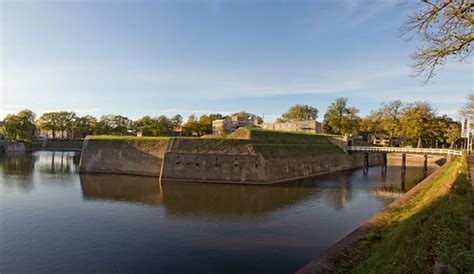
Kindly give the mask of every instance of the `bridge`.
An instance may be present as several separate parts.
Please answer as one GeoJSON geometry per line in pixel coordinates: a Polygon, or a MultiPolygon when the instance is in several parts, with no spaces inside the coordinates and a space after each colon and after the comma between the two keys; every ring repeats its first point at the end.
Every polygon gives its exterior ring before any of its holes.
{"type": "Polygon", "coordinates": [[[448,149],[424,148],[420,148],[398,147],[383,147],[361,146],[349,146],[347,151],[362,152],[370,152],[391,153],[414,154],[421,154],[428,155],[426,154],[435,155],[460,156],[462,156],[462,150],[448,149]]]}
{"type": "Polygon", "coordinates": [[[425,177],[427,176],[428,164],[427,166],[428,159],[428,155],[434,155],[457,156],[462,156],[463,151],[452,149],[423,148],[396,147],[388,147],[366,146],[348,146],[347,149],[348,152],[364,152],[364,173],[368,173],[369,162],[369,158],[368,154],[371,152],[378,153],[382,153],[383,157],[382,169],[382,173],[386,173],[387,167],[387,153],[402,153],[402,178],[404,179],[405,174],[406,170],[406,154],[420,154],[424,155],[424,173],[425,177]]]}

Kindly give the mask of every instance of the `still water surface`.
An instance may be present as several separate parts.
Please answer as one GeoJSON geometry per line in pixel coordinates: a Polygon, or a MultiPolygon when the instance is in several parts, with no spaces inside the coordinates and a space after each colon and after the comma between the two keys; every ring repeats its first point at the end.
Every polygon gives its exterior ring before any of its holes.
{"type": "MultiPolygon", "coordinates": [[[[79,153],[40,151],[30,154],[10,154],[0,157],[0,273],[150,273],[291,273],[349,233],[372,215],[395,199],[402,191],[400,167],[389,166],[387,175],[382,175],[380,167],[371,167],[366,175],[360,169],[316,177],[310,180],[275,186],[232,185],[164,182],[160,187],[157,178],[110,175],[78,175],[79,153]]],[[[423,176],[422,166],[408,167],[405,188],[407,189],[423,176]]]]}

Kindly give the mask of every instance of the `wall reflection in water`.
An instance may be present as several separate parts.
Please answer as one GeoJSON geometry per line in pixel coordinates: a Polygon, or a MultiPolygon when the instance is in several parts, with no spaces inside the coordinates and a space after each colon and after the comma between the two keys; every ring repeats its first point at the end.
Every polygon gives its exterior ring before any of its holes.
{"type": "MultiPolygon", "coordinates": [[[[254,216],[265,214],[300,203],[307,199],[319,199],[333,209],[340,210],[356,196],[360,188],[369,189],[369,195],[373,196],[385,204],[402,194],[407,189],[401,184],[400,171],[398,167],[389,167],[389,171],[385,174],[380,174],[375,166],[368,174],[364,174],[361,170],[345,171],[279,185],[245,185],[167,182],[160,184],[157,178],[134,176],[112,175],[80,175],[83,199],[88,200],[96,200],[126,202],[161,207],[165,208],[168,217],[190,216],[204,216],[213,217],[224,216],[231,217],[254,216]]],[[[421,167],[410,167],[407,171],[407,180],[413,184],[420,179],[421,167]]],[[[436,167],[432,166],[430,172],[436,167]]]]}

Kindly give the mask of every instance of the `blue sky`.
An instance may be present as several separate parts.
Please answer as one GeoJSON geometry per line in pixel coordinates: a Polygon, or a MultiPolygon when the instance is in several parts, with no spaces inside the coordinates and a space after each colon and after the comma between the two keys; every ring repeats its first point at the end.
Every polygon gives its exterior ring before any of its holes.
{"type": "Polygon", "coordinates": [[[409,56],[418,43],[400,37],[400,27],[413,6],[399,6],[397,1],[358,1],[354,0],[286,1],[115,1],[111,0],[57,1],[16,1],[0,0],[0,89],[0,118],[28,107],[38,114],[49,111],[66,110],[75,111],[82,115],[122,114],[134,119],[146,115],[152,116],[181,114],[228,113],[244,110],[261,115],[271,121],[296,103],[313,105],[320,110],[319,121],[330,103],[337,97],[345,97],[365,115],[382,102],[399,98],[404,101],[427,100],[441,113],[456,117],[457,109],[464,104],[466,95],[473,90],[473,64],[451,62],[439,70],[433,82],[422,87],[422,78],[411,77],[409,56]]]}

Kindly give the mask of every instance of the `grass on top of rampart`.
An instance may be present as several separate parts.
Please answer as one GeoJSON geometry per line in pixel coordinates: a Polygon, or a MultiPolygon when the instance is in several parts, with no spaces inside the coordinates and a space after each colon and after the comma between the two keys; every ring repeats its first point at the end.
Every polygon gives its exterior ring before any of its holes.
{"type": "Polygon", "coordinates": [[[106,135],[91,135],[93,136],[88,136],[88,139],[93,140],[132,140],[130,141],[137,140],[165,140],[171,138],[169,137],[157,137],[145,136],[141,137],[135,136],[124,136],[106,135]]]}
{"type": "Polygon", "coordinates": [[[467,178],[467,161],[458,159],[447,164],[448,166],[420,191],[382,215],[382,219],[375,224],[375,228],[363,237],[353,246],[345,251],[336,263],[341,272],[362,273],[434,273],[435,262],[446,264],[450,273],[472,273],[474,266],[473,255],[469,252],[470,238],[469,232],[470,210],[470,184],[467,178]]]}
{"type": "Polygon", "coordinates": [[[291,132],[271,130],[259,129],[252,128],[248,129],[244,128],[239,128],[227,137],[230,138],[243,139],[247,139],[254,143],[262,143],[297,144],[302,144],[329,143],[327,137],[333,135],[318,134],[314,134],[298,132],[291,132]]]}

